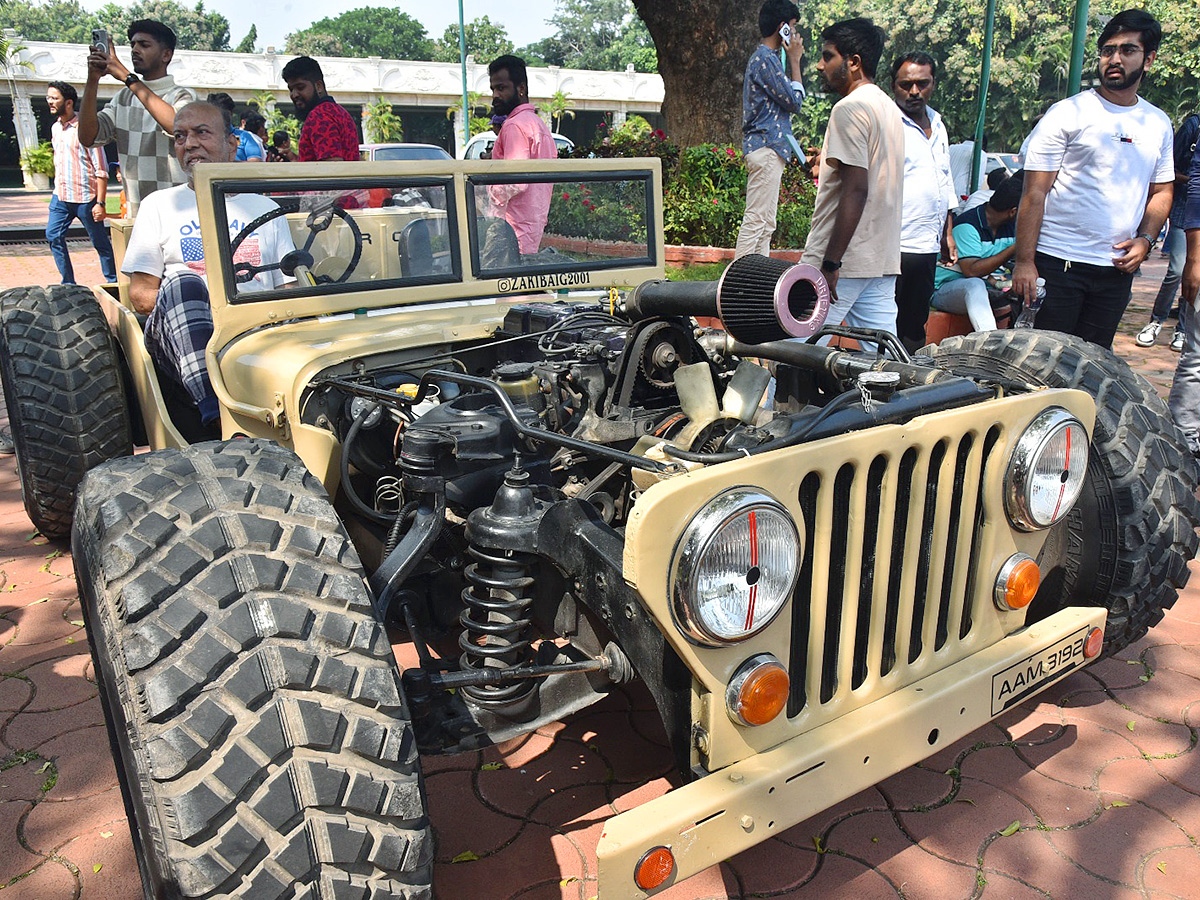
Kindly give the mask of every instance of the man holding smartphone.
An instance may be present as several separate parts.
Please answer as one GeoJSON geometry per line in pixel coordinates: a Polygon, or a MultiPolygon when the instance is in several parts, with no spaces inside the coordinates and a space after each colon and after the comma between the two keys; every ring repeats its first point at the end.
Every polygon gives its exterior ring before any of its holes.
{"type": "Polygon", "coordinates": [[[88,56],[88,75],[79,116],[79,138],[84,147],[101,146],[116,140],[130,215],[134,216],[141,200],[154,191],[186,182],[186,178],[170,147],[176,110],[197,98],[193,91],[177,85],[167,72],[176,44],[176,35],[168,26],[155,20],[143,19],[132,22],[128,30],[133,68],[132,72],[118,59],[110,37],[98,29],[88,56]],[[103,110],[97,111],[98,80],[106,73],[126,85],[103,110]]]}
{"type": "Polygon", "coordinates": [[[748,61],[743,85],[743,152],[748,172],[746,211],[736,244],[735,259],[750,254],[769,255],[771,240],[775,230],[779,192],[785,167],[797,150],[791,128],[790,114],[800,112],[805,93],[802,83],[800,63],[803,53],[803,41],[795,32],[800,12],[792,0],[767,0],[759,11],[759,24],[762,40],[748,61]],[[787,58],[789,73],[785,74],[779,55],[782,47],[787,58]]]}

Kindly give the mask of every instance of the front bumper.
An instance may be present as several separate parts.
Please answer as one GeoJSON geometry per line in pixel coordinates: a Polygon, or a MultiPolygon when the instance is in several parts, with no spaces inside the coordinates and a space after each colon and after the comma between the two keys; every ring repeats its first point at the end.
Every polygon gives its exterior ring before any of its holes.
{"type": "Polygon", "coordinates": [[[1091,627],[1104,628],[1105,609],[1072,607],[1057,613],[919,681],[768,750],[734,764],[607,821],[597,851],[601,900],[650,897],[633,883],[634,869],[645,851],[659,845],[671,848],[677,863],[673,875],[656,893],[774,835],[914,764],[987,723],[1005,707],[1045,688],[1085,664],[1080,658],[1057,668],[1031,692],[993,684],[993,676],[1007,678],[1021,663],[1091,627]]]}

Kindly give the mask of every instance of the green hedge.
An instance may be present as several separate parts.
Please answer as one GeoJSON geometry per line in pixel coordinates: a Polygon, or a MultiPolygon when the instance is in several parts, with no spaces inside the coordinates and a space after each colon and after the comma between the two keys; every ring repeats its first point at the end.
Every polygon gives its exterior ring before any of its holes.
{"type": "MultiPolygon", "coordinates": [[[[665,241],[669,244],[734,247],[744,212],[747,174],[740,147],[709,144],[679,149],[659,130],[653,130],[639,117],[630,117],[626,124],[589,146],[578,146],[572,155],[580,158],[611,157],[659,157],[663,165],[665,241]]],[[[801,249],[807,237],[815,195],[815,185],[794,160],[785,170],[778,211],[778,222],[772,245],[776,249],[801,249]]]]}

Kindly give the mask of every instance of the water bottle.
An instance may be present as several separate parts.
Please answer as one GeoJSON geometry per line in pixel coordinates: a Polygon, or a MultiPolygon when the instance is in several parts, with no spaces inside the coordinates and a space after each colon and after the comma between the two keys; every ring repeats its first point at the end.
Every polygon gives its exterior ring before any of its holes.
{"type": "Polygon", "coordinates": [[[1045,279],[1039,276],[1036,280],[1035,297],[1032,302],[1026,305],[1020,314],[1015,324],[1015,328],[1033,329],[1037,313],[1046,296],[1045,279]]]}

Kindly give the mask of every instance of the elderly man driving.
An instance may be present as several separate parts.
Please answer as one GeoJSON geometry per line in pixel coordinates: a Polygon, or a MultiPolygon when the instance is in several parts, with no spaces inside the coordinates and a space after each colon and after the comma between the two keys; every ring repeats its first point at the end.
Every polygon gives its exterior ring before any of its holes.
{"type": "MultiPolygon", "coordinates": [[[[147,350],[160,370],[184,388],[205,426],[212,426],[219,419],[219,409],[205,365],[205,349],[214,331],[206,274],[206,252],[216,252],[202,245],[193,179],[196,164],[234,161],[238,145],[227,110],[200,100],[187,105],[175,113],[173,149],[188,179],[186,184],[154,192],[142,200],[121,269],[130,276],[130,296],[135,310],[148,316],[144,327],[147,350]]],[[[253,262],[254,276],[238,286],[239,292],[271,290],[295,281],[276,265],[263,268],[261,262],[278,262],[295,248],[284,216],[269,220],[243,239],[233,260],[253,262]]],[[[231,239],[262,214],[278,208],[272,200],[253,194],[237,194],[226,198],[226,211],[231,239]]]]}

